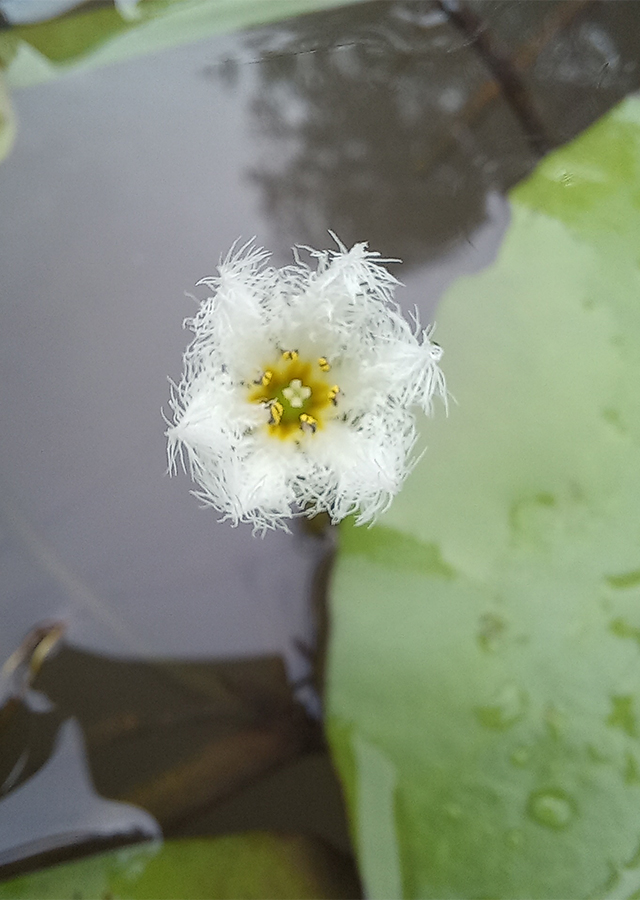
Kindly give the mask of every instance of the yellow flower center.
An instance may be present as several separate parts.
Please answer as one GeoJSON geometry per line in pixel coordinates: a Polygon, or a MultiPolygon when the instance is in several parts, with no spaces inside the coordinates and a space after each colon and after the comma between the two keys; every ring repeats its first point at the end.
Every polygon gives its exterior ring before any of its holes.
{"type": "Polygon", "coordinates": [[[265,407],[270,411],[267,426],[271,435],[283,439],[300,437],[303,432],[313,434],[325,424],[331,412],[337,405],[340,391],[339,387],[326,379],[331,367],[325,356],[312,361],[299,358],[297,350],[286,350],[276,362],[265,369],[250,391],[249,400],[265,407]]]}

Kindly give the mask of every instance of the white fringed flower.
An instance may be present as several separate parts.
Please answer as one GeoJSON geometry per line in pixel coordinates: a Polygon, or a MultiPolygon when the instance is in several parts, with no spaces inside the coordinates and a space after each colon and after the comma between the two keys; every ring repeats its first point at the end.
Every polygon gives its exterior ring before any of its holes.
{"type": "Polygon", "coordinates": [[[294,249],[295,265],[278,270],[267,265],[269,254],[250,243],[231,252],[218,268],[219,276],[201,280],[213,293],[186,324],[196,335],[185,354],[183,380],[172,388],[173,421],[167,432],[170,470],[174,472],[177,456],[200,488],[194,494],[236,524],[246,520],[258,531],[286,526],[287,518],[326,511],[334,523],[357,511],[357,524],[370,522],[392,502],[410,468],[409,457],[417,437],[412,406],[429,413],[435,391],[445,399],[445,380],[438,366],[442,349],[430,341],[430,329],[413,331],[392,298],[397,280],[380,264],[389,262],[359,243],[349,250],[335,238],[339,251],[316,251],[304,248],[317,262],[315,269],[303,263],[294,249]]]}

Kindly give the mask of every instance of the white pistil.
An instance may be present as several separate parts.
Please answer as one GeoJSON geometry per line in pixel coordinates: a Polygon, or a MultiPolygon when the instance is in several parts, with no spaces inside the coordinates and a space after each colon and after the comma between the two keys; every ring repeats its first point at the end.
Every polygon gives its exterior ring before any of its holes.
{"type": "Polygon", "coordinates": [[[306,400],[308,400],[312,392],[310,387],[303,385],[300,379],[292,379],[288,387],[284,388],[282,391],[283,396],[286,398],[292,408],[302,408],[306,400]]]}

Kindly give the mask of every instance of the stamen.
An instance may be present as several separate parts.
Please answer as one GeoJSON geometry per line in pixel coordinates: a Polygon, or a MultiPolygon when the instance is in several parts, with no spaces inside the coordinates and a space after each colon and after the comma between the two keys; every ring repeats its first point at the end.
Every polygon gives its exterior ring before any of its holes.
{"type": "Polygon", "coordinates": [[[249,401],[260,404],[267,413],[266,427],[271,438],[283,440],[301,440],[301,431],[312,435],[323,428],[326,419],[334,419],[337,413],[331,408],[340,405],[340,385],[332,385],[325,373],[332,367],[326,357],[301,357],[297,349],[281,350],[282,344],[274,360],[258,368],[255,380],[246,384],[249,401]]]}
{"type": "Polygon", "coordinates": [[[278,401],[274,401],[269,405],[270,412],[270,416],[269,425],[278,425],[282,418],[284,412],[284,408],[282,404],[278,401]]]}
{"type": "Polygon", "coordinates": [[[299,416],[301,430],[309,431],[312,433],[316,432],[318,424],[316,419],[312,416],[308,414],[304,413],[299,416]]]}

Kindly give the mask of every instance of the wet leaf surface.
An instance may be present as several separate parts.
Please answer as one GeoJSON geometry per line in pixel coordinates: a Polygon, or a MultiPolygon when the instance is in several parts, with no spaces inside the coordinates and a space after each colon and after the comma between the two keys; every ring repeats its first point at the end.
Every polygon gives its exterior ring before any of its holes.
{"type": "Polygon", "coordinates": [[[329,669],[329,731],[338,765],[345,780],[366,890],[371,897],[544,897],[631,896],[640,883],[636,853],[640,836],[640,795],[638,730],[640,667],[637,642],[640,482],[639,353],[640,101],[632,98],[567,148],[552,155],[511,197],[513,219],[496,265],[478,277],[461,281],[447,294],[438,315],[438,336],[447,350],[448,385],[457,402],[424,429],[428,451],[380,527],[364,532],[345,527],[333,589],[334,640],[329,669]],[[412,548],[410,556],[390,562],[385,535],[412,548]]]}

